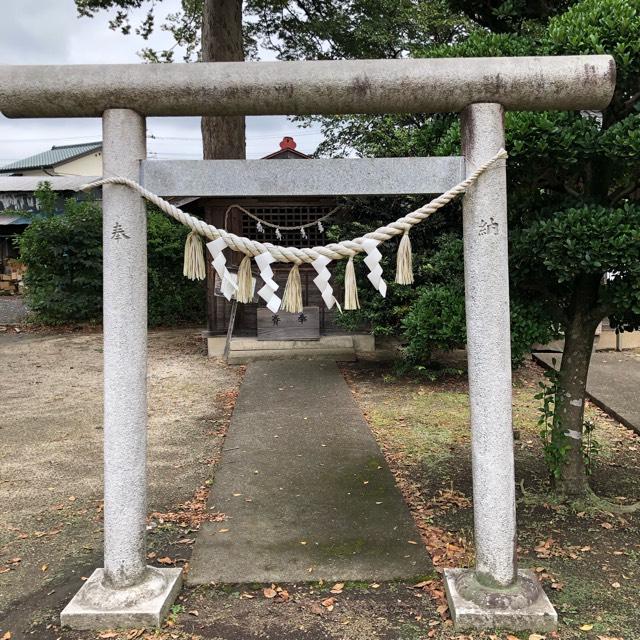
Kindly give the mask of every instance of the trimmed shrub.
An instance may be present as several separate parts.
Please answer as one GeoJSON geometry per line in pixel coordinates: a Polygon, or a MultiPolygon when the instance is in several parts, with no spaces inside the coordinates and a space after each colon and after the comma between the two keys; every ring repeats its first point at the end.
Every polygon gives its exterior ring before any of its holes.
{"type": "MultiPolygon", "coordinates": [[[[68,199],[62,215],[45,215],[35,218],[18,240],[22,258],[27,266],[25,277],[25,295],[34,321],[50,325],[89,322],[100,322],[102,317],[102,216],[100,206],[94,202],[78,202],[68,199]]],[[[182,276],[183,249],[188,230],[155,210],[150,210],[148,217],[148,287],[149,297],[148,314],[150,326],[171,325],[204,321],[206,304],[204,283],[189,281],[182,276]]]]}

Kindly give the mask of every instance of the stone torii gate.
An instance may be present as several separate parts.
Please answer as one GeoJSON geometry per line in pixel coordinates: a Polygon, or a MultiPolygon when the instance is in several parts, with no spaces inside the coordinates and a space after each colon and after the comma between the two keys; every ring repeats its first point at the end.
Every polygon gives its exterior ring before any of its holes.
{"type": "MultiPolygon", "coordinates": [[[[270,188],[263,180],[245,187],[235,176],[239,167],[249,176],[257,166],[250,161],[147,162],[145,117],[162,116],[460,112],[462,125],[463,159],[415,159],[402,184],[383,182],[389,174],[389,160],[347,160],[354,183],[370,184],[358,193],[421,193],[448,188],[504,147],[504,110],[597,110],[607,107],[615,86],[615,64],[610,56],[546,57],[142,65],[0,66],[0,109],[7,117],[102,117],[104,175],[130,178],[161,195],[187,196],[220,195],[221,188],[234,195],[268,195],[274,184],[279,195],[291,195],[294,190],[334,195],[336,174],[310,161],[304,167],[314,179],[302,187],[287,181],[288,163],[273,163],[270,188]]],[[[445,570],[445,585],[454,622],[460,627],[554,628],[557,615],[532,574],[517,569],[507,239],[506,173],[504,164],[483,174],[464,196],[463,213],[465,283],[471,418],[474,521],[476,553],[475,570],[445,570]],[[493,218],[492,233],[483,233],[480,221],[493,218]]],[[[124,185],[104,185],[103,198],[104,301],[104,567],[96,570],[61,614],[61,623],[78,628],[95,628],[158,625],[181,588],[181,569],[146,566],[147,318],[146,214],[142,197],[124,185]],[[127,232],[124,241],[117,231],[127,232]]]]}

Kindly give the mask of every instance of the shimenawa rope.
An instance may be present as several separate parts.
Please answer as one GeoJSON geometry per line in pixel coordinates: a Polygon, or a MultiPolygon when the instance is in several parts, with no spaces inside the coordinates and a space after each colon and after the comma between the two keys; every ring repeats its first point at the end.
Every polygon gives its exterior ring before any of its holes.
{"type": "MultiPolygon", "coordinates": [[[[222,238],[228,247],[249,257],[269,253],[276,262],[292,262],[297,266],[302,263],[315,263],[320,257],[331,260],[351,259],[357,254],[365,251],[365,244],[370,248],[372,241],[383,242],[397,235],[404,234],[400,244],[396,282],[409,285],[413,280],[411,265],[411,248],[408,235],[410,229],[463,193],[486,171],[499,161],[507,158],[507,152],[502,148],[491,158],[479,166],[464,180],[424,205],[391,223],[361,237],[311,248],[284,247],[239,236],[209,224],[178,208],[133,180],[118,176],[109,176],[83,186],[79,190],[88,190],[99,186],[112,184],[128,186],[168,215],[191,229],[187,242],[187,251],[185,257],[185,275],[194,279],[204,275],[204,257],[201,250],[197,249],[198,236],[202,236],[211,241],[222,238]]],[[[355,275],[350,264],[344,299],[348,301],[344,308],[359,308],[356,291],[349,290],[355,285],[355,275]]],[[[296,293],[288,296],[288,307],[297,309],[301,307],[301,290],[295,278],[296,274],[291,273],[292,281],[290,289],[296,293]]],[[[246,290],[247,283],[243,277],[234,287],[246,290]]],[[[251,271],[245,263],[245,270],[250,278],[251,271]]],[[[242,297],[246,299],[249,295],[247,290],[242,297]]]]}

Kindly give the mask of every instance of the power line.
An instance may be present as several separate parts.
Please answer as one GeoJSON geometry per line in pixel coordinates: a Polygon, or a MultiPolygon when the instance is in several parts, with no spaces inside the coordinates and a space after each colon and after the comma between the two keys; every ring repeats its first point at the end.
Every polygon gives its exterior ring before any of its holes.
{"type": "MultiPolygon", "coordinates": [[[[21,138],[11,139],[3,138],[0,142],[5,143],[40,142],[50,142],[76,140],[83,140],[88,139],[95,140],[97,134],[89,134],[84,136],[47,137],[35,138],[21,138]]],[[[189,141],[202,142],[202,137],[159,136],[152,134],[148,134],[147,138],[151,140],[189,141]]],[[[246,136],[247,141],[259,140],[276,139],[281,138],[283,134],[272,134],[274,135],[256,136],[246,136]]],[[[294,132],[295,137],[316,136],[322,136],[321,132],[308,132],[302,133],[294,132]]]]}
{"type": "MultiPolygon", "coordinates": [[[[168,140],[191,141],[201,142],[203,138],[184,137],[180,137],[158,136],[151,134],[148,137],[153,140],[168,140]]],[[[275,135],[257,136],[247,136],[246,140],[257,140],[276,139],[281,138],[284,134],[273,134],[275,135]]],[[[294,132],[295,137],[314,136],[321,136],[321,132],[316,132],[300,133],[294,132]]]]}

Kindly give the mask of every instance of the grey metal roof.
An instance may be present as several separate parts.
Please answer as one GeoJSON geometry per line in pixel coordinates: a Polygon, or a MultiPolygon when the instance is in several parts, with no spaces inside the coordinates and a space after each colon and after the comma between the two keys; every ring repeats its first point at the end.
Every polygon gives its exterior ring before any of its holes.
{"type": "Polygon", "coordinates": [[[99,176],[4,176],[0,175],[0,193],[25,192],[33,192],[37,189],[39,184],[45,181],[51,183],[51,188],[55,191],[77,191],[80,187],[99,179],[99,176]]]}
{"type": "Polygon", "coordinates": [[[0,173],[4,173],[22,170],[26,170],[37,169],[45,167],[53,167],[73,159],[101,149],[102,147],[102,142],[96,142],[59,146],[54,146],[49,150],[0,167],[0,173]]]}

